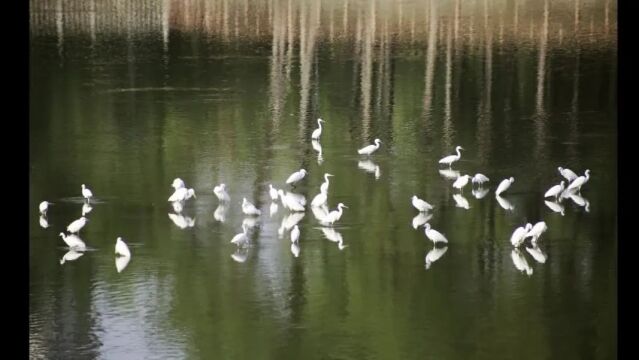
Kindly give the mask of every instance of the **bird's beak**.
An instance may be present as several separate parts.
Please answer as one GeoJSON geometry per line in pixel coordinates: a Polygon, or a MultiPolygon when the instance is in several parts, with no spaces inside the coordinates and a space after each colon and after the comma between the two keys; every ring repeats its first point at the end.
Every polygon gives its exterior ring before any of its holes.
{"type": "Polygon", "coordinates": [[[347,208],[349,207],[345,205],[342,207],[347,208]]]}

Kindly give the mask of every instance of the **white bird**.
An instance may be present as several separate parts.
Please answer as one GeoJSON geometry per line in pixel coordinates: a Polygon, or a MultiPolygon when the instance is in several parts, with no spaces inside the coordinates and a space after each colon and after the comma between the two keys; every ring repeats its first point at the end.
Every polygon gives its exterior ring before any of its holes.
{"type": "Polygon", "coordinates": [[[435,247],[428,252],[425,257],[425,269],[428,270],[434,262],[441,258],[446,252],[447,250],[447,246],[446,246],[439,248],[435,247]]]}
{"type": "Polygon", "coordinates": [[[464,150],[461,146],[457,146],[456,149],[456,155],[450,155],[443,158],[439,160],[439,164],[445,164],[449,165],[449,167],[453,165],[451,164],[457,161],[461,158],[461,155],[460,150],[464,150]]]}
{"type": "Polygon", "coordinates": [[[455,200],[456,204],[456,206],[465,209],[469,209],[470,207],[468,200],[462,195],[460,194],[453,194],[453,199],[455,200]]]}
{"type": "Polygon", "coordinates": [[[545,263],[547,258],[547,255],[542,252],[540,248],[535,245],[532,248],[526,247],[526,251],[538,262],[541,263],[545,263]]]}
{"type": "Polygon", "coordinates": [[[85,184],[82,184],[81,186],[82,190],[82,194],[85,199],[87,199],[87,201],[91,201],[90,200],[93,196],[91,190],[86,187],[85,184]]]}
{"type": "Polygon", "coordinates": [[[313,138],[311,139],[319,139],[321,135],[322,131],[322,127],[321,123],[325,121],[320,118],[317,120],[318,126],[318,128],[314,130],[311,137],[313,138]]]}
{"type": "Polygon", "coordinates": [[[289,192],[285,194],[283,190],[278,190],[281,200],[283,206],[288,209],[294,211],[298,211],[302,212],[305,211],[304,205],[303,205],[296,200],[289,192]]]}
{"type": "Polygon", "coordinates": [[[439,170],[440,175],[449,180],[455,180],[459,178],[461,174],[460,173],[458,170],[448,169],[443,169],[439,170]]]}
{"type": "Polygon", "coordinates": [[[246,261],[248,254],[248,250],[245,248],[238,248],[235,253],[232,254],[231,257],[233,260],[239,263],[243,263],[246,261]]]}
{"type": "Polygon", "coordinates": [[[324,175],[324,179],[325,181],[321,184],[320,189],[321,192],[328,192],[330,182],[329,181],[329,177],[333,176],[332,174],[326,173],[324,175]]]}
{"type": "Polygon", "coordinates": [[[181,229],[185,229],[188,227],[193,227],[195,224],[195,219],[189,218],[191,217],[186,217],[180,214],[176,214],[168,213],[169,218],[173,221],[175,225],[179,227],[181,229]]]}
{"type": "Polygon", "coordinates": [[[320,222],[324,222],[325,217],[328,215],[329,211],[327,205],[323,205],[319,207],[311,207],[311,209],[315,218],[320,222]]]}
{"type": "Polygon", "coordinates": [[[70,249],[73,249],[77,251],[83,251],[86,249],[86,245],[78,236],[73,234],[66,235],[62,232],[59,234],[70,249]]]}
{"type": "Polygon", "coordinates": [[[132,258],[129,256],[116,256],[115,261],[116,269],[118,273],[120,273],[126,268],[132,258]]]}
{"type": "Polygon", "coordinates": [[[323,222],[327,223],[332,225],[333,224],[340,219],[343,213],[343,208],[348,208],[347,206],[342,203],[337,204],[337,210],[334,210],[328,213],[324,218],[323,222]]]}
{"type": "Polygon", "coordinates": [[[61,265],[68,261],[73,261],[77,259],[83,255],[85,253],[74,251],[76,250],[71,249],[66,253],[64,255],[60,261],[60,263],[61,265]]]}
{"type": "Polygon", "coordinates": [[[297,243],[299,240],[300,235],[300,231],[298,225],[295,225],[291,231],[291,235],[290,233],[292,243],[297,243]]]}
{"type": "Polygon", "coordinates": [[[533,271],[531,267],[529,265],[525,258],[518,249],[515,248],[511,253],[511,257],[513,262],[515,266],[519,271],[523,272],[525,271],[529,276],[532,275],[533,271]]]}
{"type": "Polygon", "coordinates": [[[179,188],[174,191],[174,192],[168,199],[169,202],[184,201],[190,198],[190,197],[194,197],[196,198],[195,194],[194,189],[179,188]]]}
{"type": "Polygon", "coordinates": [[[428,203],[425,201],[419,198],[415,195],[413,195],[412,200],[412,204],[418,211],[422,212],[426,212],[433,209],[433,206],[428,203]]]}
{"type": "Polygon", "coordinates": [[[183,180],[179,178],[175,178],[171,186],[175,189],[184,188],[185,186],[185,184],[183,180]]]}
{"type": "Polygon", "coordinates": [[[306,176],[307,172],[305,169],[302,169],[290,175],[286,181],[287,184],[292,184],[296,183],[300,181],[306,176]]]}
{"type": "Polygon", "coordinates": [[[269,210],[270,210],[269,214],[271,217],[277,213],[278,209],[278,204],[274,202],[271,202],[269,210]]]}
{"type": "Polygon", "coordinates": [[[473,196],[477,199],[481,199],[485,197],[489,192],[490,190],[487,188],[480,187],[476,189],[473,189],[472,192],[473,196]]]}
{"type": "Polygon", "coordinates": [[[226,191],[226,185],[223,183],[219,184],[221,185],[215,186],[213,191],[215,195],[216,195],[220,202],[228,202],[230,201],[230,197],[228,193],[226,191]]]}
{"type": "Polygon", "coordinates": [[[244,247],[249,244],[249,239],[247,235],[247,228],[243,223],[242,228],[242,232],[236,235],[232,238],[231,243],[232,243],[240,247],[244,247]]]}
{"type": "Polygon", "coordinates": [[[295,201],[301,205],[305,206],[306,204],[306,199],[304,195],[291,192],[287,192],[287,197],[295,201]]]}
{"type": "Polygon", "coordinates": [[[214,219],[220,222],[224,223],[226,220],[226,215],[228,210],[228,206],[225,204],[219,204],[215,211],[214,212],[214,219]]]}
{"type": "Polygon", "coordinates": [[[258,209],[251,203],[245,198],[243,198],[242,206],[242,210],[244,214],[249,215],[255,215],[257,216],[261,214],[261,210],[258,209]]]}
{"type": "Polygon", "coordinates": [[[365,147],[358,150],[358,154],[363,155],[370,155],[379,149],[381,143],[381,139],[375,139],[374,142],[376,144],[365,146],[365,147]]]}
{"type": "Polygon", "coordinates": [[[46,215],[47,209],[48,211],[48,206],[54,204],[52,203],[47,202],[49,201],[44,201],[39,204],[39,210],[41,214],[46,215]]]}
{"type": "Polygon", "coordinates": [[[426,223],[432,218],[433,214],[431,213],[419,212],[412,220],[412,225],[414,229],[418,229],[418,228],[426,223]]]}
{"type": "Polygon", "coordinates": [[[183,203],[180,201],[176,201],[171,203],[173,208],[175,212],[175,213],[180,214],[183,210],[183,203]]]}
{"type": "Polygon", "coordinates": [[[463,190],[463,186],[464,188],[468,183],[470,176],[468,175],[463,175],[456,179],[457,180],[453,183],[453,187],[458,189],[461,191],[463,190]]]}
{"type": "Polygon", "coordinates": [[[88,221],[87,217],[82,216],[82,217],[74,221],[70,224],[68,225],[67,230],[68,232],[73,233],[77,233],[85,226],[88,221]]]}
{"type": "Polygon", "coordinates": [[[296,243],[292,243],[291,246],[291,251],[295,258],[299,257],[300,251],[301,250],[298,244],[296,243]]]}
{"type": "Polygon", "coordinates": [[[472,183],[474,184],[476,183],[480,185],[480,186],[484,183],[489,181],[489,178],[484,175],[480,173],[477,173],[472,179],[472,183]]]}
{"type": "Polygon", "coordinates": [[[49,227],[49,224],[47,220],[45,215],[41,215],[39,219],[39,223],[41,227],[45,229],[49,227]]]}
{"type": "Polygon", "coordinates": [[[510,240],[511,244],[515,247],[519,247],[524,241],[528,232],[532,228],[532,224],[528,223],[523,227],[518,227],[512,234],[510,240]]]}
{"type": "Polygon", "coordinates": [[[502,208],[508,211],[513,211],[515,208],[513,204],[509,201],[508,200],[497,195],[496,198],[497,201],[502,208]]]}
{"type": "Polygon", "coordinates": [[[85,216],[93,210],[92,206],[88,203],[84,203],[82,209],[82,216],[85,216]]]}
{"type": "Polygon", "coordinates": [[[590,177],[590,171],[589,169],[585,171],[585,175],[577,177],[568,187],[568,189],[575,189],[579,191],[582,186],[583,185],[588,182],[588,181],[590,177]]]}
{"type": "Polygon", "coordinates": [[[564,212],[565,208],[562,204],[545,200],[545,202],[546,206],[550,208],[553,211],[561,214],[561,216],[564,216],[564,212]]]}
{"type": "Polygon", "coordinates": [[[326,204],[327,202],[327,196],[326,192],[320,192],[319,194],[314,197],[311,203],[311,206],[314,207],[319,207],[326,204]]]}
{"type": "Polygon", "coordinates": [[[130,257],[131,255],[130,251],[127,245],[120,236],[116,240],[115,248],[115,252],[116,256],[119,255],[121,256],[130,257]]]}
{"type": "Polygon", "coordinates": [[[543,221],[541,221],[537,223],[526,233],[525,237],[532,237],[532,239],[533,245],[537,241],[542,234],[548,229],[546,223],[543,221]]]}
{"type": "Polygon", "coordinates": [[[509,188],[514,181],[514,179],[515,178],[511,177],[508,179],[504,179],[499,185],[496,191],[495,190],[495,195],[498,196],[509,188]]]}
{"type": "Polygon", "coordinates": [[[445,236],[436,230],[432,229],[430,224],[428,223],[427,223],[424,225],[425,229],[425,235],[435,244],[439,242],[448,243],[448,241],[445,236]]]}
{"type": "Polygon", "coordinates": [[[318,152],[317,158],[318,164],[322,164],[323,160],[322,146],[321,145],[318,140],[312,140],[311,142],[313,149],[317,152],[318,152]]]}
{"type": "Polygon", "coordinates": [[[567,168],[558,167],[558,170],[561,175],[569,182],[571,182],[579,176],[571,170],[567,168]]]}
{"type": "Polygon", "coordinates": [[[272,186],[272,184],[269,184],[269,194],[270,196],[272,201],[277,201],[279,196],[278,191],[277,189],[272,186]]]}
{"type": "Polygon", "coordinates": [[[544,195],[544,198],[551,197],[555,197],[555,199],[557,199],[564,189],[565,184],[563,180],[559,185],[555,185],[550,188],[544,195]]]}

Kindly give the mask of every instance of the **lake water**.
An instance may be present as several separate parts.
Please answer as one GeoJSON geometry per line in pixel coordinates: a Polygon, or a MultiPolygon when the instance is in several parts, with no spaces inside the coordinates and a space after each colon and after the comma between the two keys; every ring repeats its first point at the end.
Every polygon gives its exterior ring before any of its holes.
{"type": "Polygon", "coordinates": [[[379,359],[614,358],[617,351],[617,57],[614,3],[559,1],[544,10],[544,2],[473,2],[434,2],[435,8],[407,2],[311,2],[271,1],[231,2],[119,1],[32,1],[31,7],[30,68],[30,353],[32,358],[166,359],[170,358],[325,359],[379,359]],[[309,207],[303,217],[271,204],[268,184],[305,195],[309,203],[318,192],[324,173],[331,173],[328,203],[332,211],[340,201],[349,206],[333,228],[322,227],[309,207]],[[94,192],[88,224],[79,232],[89,249],[75,260],[58,234],[83,213],[82,183],[94,192]],[[542,199],[546,190],[560,182],[559,165],[581,174],[589,168],[592,176],[579,195],[556,203],[542,199]],[[429,223],[449,239],[447,247],[428,240],[410,200],[414,194],[435,206],[429,223]],[[515,251],[509,240],[516,227],[544,220],[548,227],[534,251],[529,241],[515,251]],[[248,223],[240,207],[244,196],[263,211],[249,233],[251,246],[240,250],[229,241],[248,223]],[[491,178],[484,197],[468,185],[461,194],[452,187],[454,170],[471,175],[480,172],[491,178]],[[178,176],[197,192],[178,214],[167,200],[178,176]],[[113,248],[119,235],[128,243],[133,257],[119,273],[113,248]],[[213,187],[225,182],[232,200],[226,209],[218,207],[213,187]],[[437,163],[459,145],[465,149],[451,170],[437,163]],[[324,120],[320,154],[309,139],[319,117],[324,120]],[[284,184],[287,177],[303,167],[309,175],[294,189],[284,184]],[[358,156],[357,149],[381,139],[381,148],[370,158],[358,156]],[[501,180],[513,176],[516,182],[498,200],[493,192],[501,180]],[[301,234],[298,249],[291,249],[289,230],[297,220],[301,234]],[[54,201],[42,223],[37,206],[42,200],[54,201]]]}

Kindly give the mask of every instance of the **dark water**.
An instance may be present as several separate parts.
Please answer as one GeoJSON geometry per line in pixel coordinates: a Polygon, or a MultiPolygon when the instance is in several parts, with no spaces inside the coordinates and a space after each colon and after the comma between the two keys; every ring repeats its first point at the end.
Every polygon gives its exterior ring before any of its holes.
{"type": "MultiPolygon", "coordinates": [[[[616,355],[617,250],[616,47],[613,34],[604,33],[599,12],[594,19],[583,9],[583,21],[573,29],[572,2],[552,8],[545,23],[542,4],[532,20],[522,11],[519,35],[496,21],[485,28],[483,15],[463,19],[458,36],[451,22],[422,24],[411,40],[410,10],[403,9],[404,35],[389,31],[381,6],[373,24],[364,12],[349,20],[353,37],[339,40],[339,29],[327,28],[328,13],[322,13],[322,27],[314,27],[304,7],[296,11],[294,46],[289,47],[286,1],[282,9],[260,8],[274,13],[272,23],[265,14],[258,37],[244,34],[251,24],[209,32],[182,22],[180,7],[170,16],[170,32],[155,31],[152,18],[147,28],[111,31],[99,22],[94,34],[63,24],[49,32],[32,29],[30,74],[30,351],[33,358],[165,358],[478,359],[513,358],[609,359],[616,355]],[[333,230],[323,230],[309,209],[300,221],[299,258],[292,254],[288,231],[281,224],[293,220],[282,206],[271,216],[268,183],[283,188],[286,177],[300,168],[308,169],[307,179],[294,190],[311,200],[318,192],[324,172],[332,173],[329,196],[331,210],[341,201],[349,207],[333,230]],[[461,160],[452,167],[463,174],[481,172],[491,179],[487,196],[477,200],[468,185],[462,193],[470,208],[458,207],[450,180],[441,175],[437,160],[454,152],[456,144],[464,147],[461,160]],[[592,176],[577,200],[563,199],[563,213],[553,211],[543,200],[544,191],[561,180],[556,167],[568,167],[581,175],[589,168],[592,176]],[[58,234],[82,214],[81,183],[91,188],[95,196],[88,224],[79,234],[90,249],[77,259],[59,264],[68,250],[58,234]],[[418,213],[409,202],[414,193],[435,206],[430,224],[450,240],[444,254],[427,268],[424,257],[435,247],[412,222],[418,213]],[[528,271],[516,268],[509,238],[516,227],[543,220],[549,225],[538,246],[548,259],[541,264],[522,246],[519,251],[528,271]],[[168,216],[175,212],[167,200],[173,178],[181,177],[198,197],[187,202],[182,214],[195,222],[183,229],[168,216]],[[241,252],[230,241],[243,225],[242,196],[254,202],[264,213],[250,233],[251,247],[241,252]],[[123,272],[116,271],[113,247],[119,235],[128,243],[133,256],[123,272]],[[212,188],[224,181],[232,198],[223,222],[216,219],[218,204],[212,188]],[[503,197],[514,209],[508,211],[493,195],[498,182],[513,175],[515,182],[503,197]],[[309,141],[318,117],[324,118],[321,161],[309,141]],[[368,162],[355,151],[379,137],[383,146],[368,162]],[[47,216],[48,228],[41,227],[37,207],[41,200],[55,201],[47,216]]],[[[224,24],[224,16],[214,17],[213,26],[224,24]]]]}

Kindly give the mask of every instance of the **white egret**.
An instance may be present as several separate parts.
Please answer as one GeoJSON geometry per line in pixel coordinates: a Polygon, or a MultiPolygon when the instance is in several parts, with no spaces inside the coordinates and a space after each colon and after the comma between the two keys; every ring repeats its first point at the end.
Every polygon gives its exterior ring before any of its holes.
{"type": "Polygon", "coordinates": [[[489,192],[490,190],[487,188],[480,187],[476,189],[473,189],[472,192],[473,196],[477,199],[481,199],[485,197],[489,192]]]}
{"type": "Polygon", "coordinates": [[[515,248],[511,253],[511,256],[513,263],[518,270],[522,272],[526,272],[527,275],[532,275],[533,271],[532,269],[525,258],[518,249],[515,248]]]}
{"type": "Polygon", "coordinates": [[[242,228],[242,232],[236,235],[232,238],[231,242],[239,247],[243,247],[247,246],[249,242],[249,238],[247,234],[247,228],[243,223],[242,228]]]}
{"type": "Polygon", "coordinates": [[[543,221],[541,221],[537,223],[526,233],[525,237],[532,237],[532,243],[534,244],[544,232],[548,229],[546,223],[543,221]]]}
{"type": "Polygon", "coordinates": [[[468,201],[463,195],[459,194],[453,194],[453,199],[455,200],[456,204],[456,206],[461,208],[468,209],[470,208],[469,202],[468,201]]]}
{"type": "Polygon", "coordinates": [[[79,236],[73,234],[65,235],[62,231],[59,235],[67,245],[70,249],[73,249],[77,251],[84,251],[86,248],[86,244],[81,240],[79,236]]]}
{"type": "Polygon", "coordinates": [[[93,196],[93,195],[90,189],[85,186],[85,184],[82,184],[81,186],[82,190],[82,194],[85,199],[90,202],[90,201],[93,196]]]}
{"type": "Polygon", "coordinates": [[[115,254],[121,256],[130,257],[131,255],[130,251],[127,245],[120,236],[116,239],[115,250],[115,254]]]}
{"type": "Polygon", "coordinates": [[[326,172],[324,175],[324,182],[321,184],[320,189],[321,192],[328,192],[330,182],[329,181],[329,177],[335,176],[326,172]]]}
{"type": "Polygon", "coordinates": [[[82,217],[74,221],[70,224],[68,225],[67,230],[68,232],[73,233],[77,233],[85,226],[88,221],[87,217],[82,216],[82,217]]]}
{"type": "Polygon", "coordinates": [[[480,186],[484,185],[482,184],[489,181],[489,178],[484,175],[480,173],[477,173],[472,179],[472,183],[475,184],[479,184],[480,186]]]}
{"type": "Polygon", "coordinates": [[[319,194],[314,197],[311,203],[311,206],[314,207],[319,207],[326,204],[327,202],[327,196],[326,192],[321,191],[319,194]]]}
{"type": "Polygon", "coordinates": [[[50,226],[45,215],[41,215],[39,218],[39,223],[41,227],[45,229],[49,227],[50,226]]]}
{"type": "Polygon", "coordinates": [[[179,201],[175,201],[171,203],[171,204],[175,212],[175,213],[180,214],[183,210],[183,202],[179,201]]]}
{"type": "Polygon", "coordinates": [[[194,197],[196,198],[194,189],[178,188],[168,199],[169,202],[184,201],[190,198],[190,197],[194,197]]]}
{"type": "Polygon", "coordinates": [[[509,179],[504,179],[499,185],[496,191],[495,190],[495,195],[498,196],[502,193],[506,191],[511,185],[514,181],[514,177],[510,177],[509,179]]]}
{"type": "Polygon", "coordinates": [[[497,195],[496,198],[497,201],[502,208],[508,211],[513,211],[515,208],[513,204],[511,202],[506,199],[502,197],[497,195]]]}
{"type": "Polygon", "coordinates": [[[340,202],[337,206],[337,210],[334,210],[328,213],[324,218],[324,222],[329,224],[332,225],[341,218],[341,217],[343,213],[343,208],[348,208],[347,206],[340,202]]]}
{"type": "Polygon", "coordinates": [[[291,235],[290,233],[292,243],[298,243],[300,235],[300,231],[298,225],[295,225],[291,231],[291,235]]]}
{"type": "Polygon", "coordinates": [[[287,192],[287,197],[295,201],[301,205],[305,206],[306,204],[306,199],[304,195],[291,192],[287,192]]]}
{"type": "Polygon", "coordinates": [[[132,258],[129,256],[116,256],[115,261],[116,270],[119,274],[120,273],[126,268],[132,258]]]}
{"type": "Polygon", "coordinates": [[[319,207],[311,207],[314,216],[318,221],[323,222],[324,222],[325,217],[327,216],[329,212],[328,208],[326,204],[323,205],[319,207]]]}
{"type": "Polygon", "coordinates": [[[49,205],[53,205],[54,204],[47,201],[44,201],[39,204],[39,210],[41,214],[46,215],[47,210],[49,205]]]}
{"type": "Polygon", "coordinates": [[[553,212],[556,212],[561,214],[561,216],[564,216],[564,212],[565,208],[562,204],[545,200],[545,202],[546,206],[550,208],[553,212]]]}
{"type": "Polygon", "coordinates": [[[568,187],[568,189],[575,189],[579,191],[584,184],[587,183],[590,177],[590,171],[589,169],[585,171],[585,175],[577,177],[568,187]]]}
{"type": "Polygon", "coordinates": [[[258,216],[261,214],[261,210],[258,209],[251,203],[245,198],[243,198],[242,206],[242,210],[244,214],[249,215],[253,215],[258,216]]]}
{"type": "Polygon", "coordinates": [[[223,183],[219,184],[221,185],[215,186],[213,191],[215,195],[216,195],[220,202],[228,202],[230,201],[230,197],[226,190],[226,185],[223,183]]]}
{"type": "Polygon", "coordinates": [[[299,257],[300,251],[301,250],[298,244],[296,243],[292,243],[291,246],[291,251],[295,258],[299,257]]]}
{"type": "Polygon", "coordinates": [[[250,229],[256,227],[258,223],[258,218],[250,216],[243,219],[242,225],[244,225],[248,228],[250,229]]]}
{"type": "Polygon", "coordinates": [[[571,182],[579,176],[571,170],[567,168],[558,167],[558,170],[561,175],[569,182],[571,182]]]}
{"type": "Polygon", "coordinates": [[[270,204],[269,211],[270,209],[269,214],[271,217],[277,213],[278,209],[278,204],[274,202],[273,202],[270,204]]]}
{"type": "Polygon", "coordinates": [[[461,157],[461,155],[460,150],[464,150],[461,146],[457,146],[456,149],[456,155],[450,155],[443,158],[439,160],[439,164],[445,164],[449,165],[450,168],[454,162],[458,161],[461,157]]]}
{"type": "Polygon", "coordinates": [[[321,135],[322,131],[322,127],[321,123],[325,121],[320,118],[317,119],[318,128],[313,131],[312,134],[311,138],[315,140],[319,139],[321,135]]]}
{"type": "Polygon", "coordinates": [[[565,184],[563,180],[559,185],[555,185],[550,188],[544,195],[544,198],[551,197],[555,197],[555,199],[557,199],[564,189],[565,184]]]}
{"type": "Polygon", "coordinates": [[[443,169],[439,170],[440,175],[449,180],[455,180],[459,178],[461,174],[460,173],[458,170],[448,169],[443,169]]]}
{"type": "Polygon", "coordinates": [[[272,201],[277,201],[279,196],[278,191],[277,189],[272,186],[272,184],[269,184],[269,194],[270,196],[272,201]]]}
{"type": "Polygon", "coordinates": [[[425,235],[435,244],[439,242],[448,243],[448,241],[445,236],[436,230],[432,229],[430,224],[428,223],[427,223],[424,225],[425,229],[425,235]]]}
{"type": "Polygon", "coordinates": [[[532,224],[528,223],[523,227],[518,227],[512,234],[510,240],[511,244],[515,247],[519,247],[524,241],[528,232],[532,229],[532,224]]]}
{"type": "Polygon", "coordinates": [[[280,190],[278,192],[280,196],[283,206],[288,209],[293,211],[297,211],[304,212],[305,210],[304,206],[300,203],[292,196],[288,193],[285,194],[284,191],[280,190]]]}
{"type": "Polygon", "coordinates": [[[224,223],[226,220],[226,215],[228,211],[228,207],[226,204],[222,203],[218,205],[218,206],[214,212],[214,219],[220,222],[224,223]]]}
{"type": "Polygon", "coordinates": [[[531,248],[527,247],[525,248],[528,253],[538,262],[541,263],[545,263],[547,258],[547,255],[543,253],[539,247],[535,245],[531,248]]]}
{"type": "Polygon", "coordinates": [[[93,210],[93,207],[88,203],[84,203],[82,209],[82,216],[85,216],[93,210]]]}
{"type": "Polygon", "coordinates": [[[85,253],[81,252],[78,252],[72,249],[71,249],[66,253],[65,253],[60,261],[60,263],[61,265],[69,261],[73,261],[77,259],[83,255],[85,253]]]}
{"type": "Polygon", "coordinates": [[[296,183],[300,181],[306,176],[307,172],[305,169],[302,169],[290,175],[286,181],[286,184],[292,184],[296,183]]]}
{"type": "Polygon", "coordinates": [[[374,141],[374,145],[369,145],[362,148],[358,150],[358,154],[363,155],[370,155],[372,154],[379,149],[381,142],[381,140],[376,138],[374,141]]]}
{"type": "Polygon", "coordinates": [[[453,187],[459,189],[460,191],[460,193],[463,189],[468,183],[470,176],[468,175],[463,175],[456,179],[457,180],[453,183],[453,187]]]}
{"type": "Polygon", "coordinates": [[[244,263],[246,260],[248,256],[248,249],[244,248],[238,248],[235,253],[232,254],[231,257],[233,260],[239,263],[244,263]]]}
{"type": "Polygon", "coordinates": [[[433,214],[424,212],[419,212],[412,220],[412,225],[414,229],[418,229],[418,228],[426,223],[432,218],[433,214]]]}
{"type": "Polygon", "coordinates": [[[193,227],[195,224],[195,219],[193,219],[187,216],[184,216],[180,214],[176,214],[168,213],[169,218],[173,221],[175,225],[179,227],[181,229],[185,229],[188,227],[193,227]]]}
{"type": "Polygon", "coordinates": [[[435,247],[428,252],[425,257],[425,269],[428,270],[434,262],[441,258],[446,252],[447,250],[447,246],[446,246],[439,248],[435,247]]]}
{"type": "Polygon", "coordinates": [[[422,212],[426,212],[433,209],[433,206],[425,201],[419,198],[415,195],[410,199],[412,200],[412,204],[418,211],[422,212]]]}
{"type": "Polygon", "coordinates": [[[183,180],[179,178],[175,178],[171,186],[176,190],[180,188],[184,188],[185,186],[185,184],[183,180]]]}

